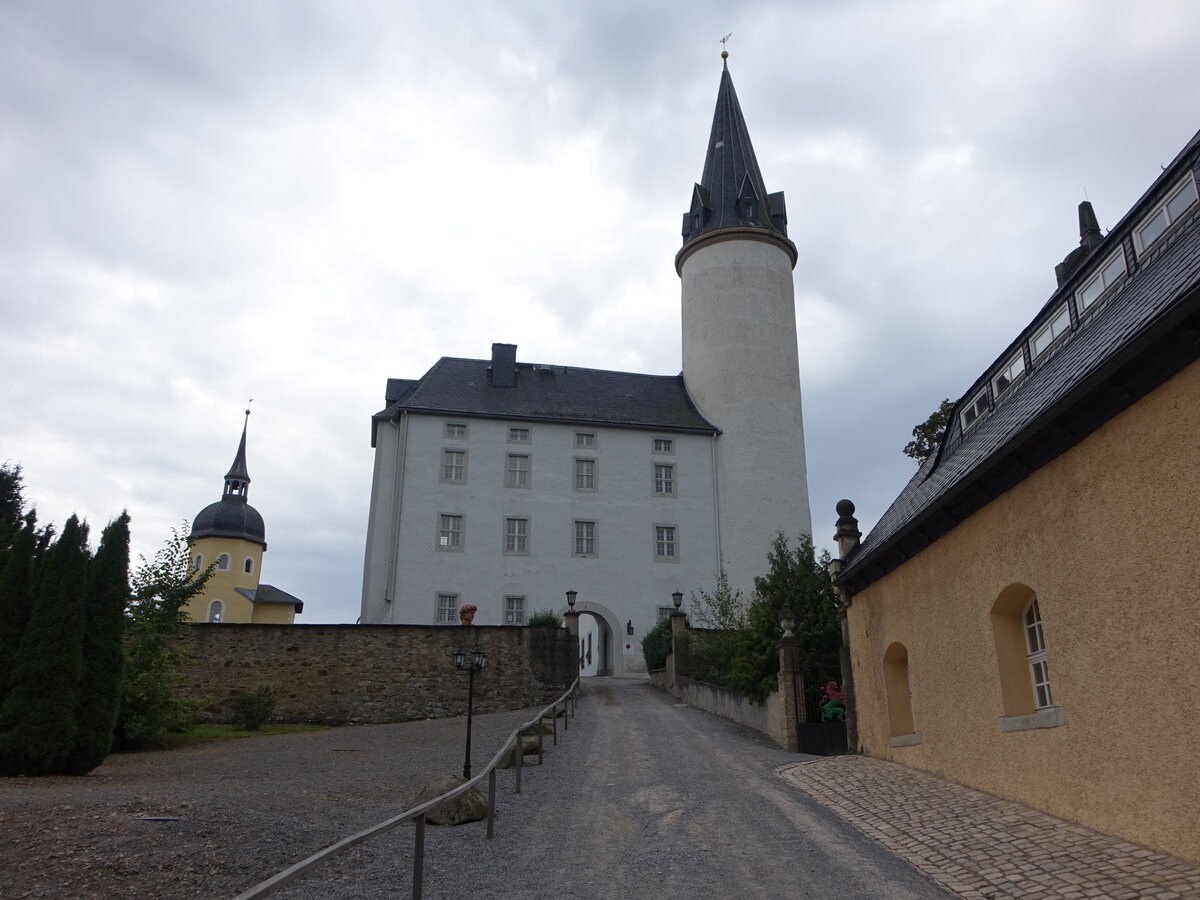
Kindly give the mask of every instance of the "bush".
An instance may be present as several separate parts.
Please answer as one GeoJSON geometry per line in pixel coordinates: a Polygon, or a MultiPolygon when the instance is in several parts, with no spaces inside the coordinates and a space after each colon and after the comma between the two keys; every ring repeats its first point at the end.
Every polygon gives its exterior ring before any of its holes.
{"type": "Polygon", "coordinates": [[[537,611],[530,615],[526,623],[526,627],[559,628],[563,626],[563,618],[550,609],[537,611]]]}
{"type": "Polygon", "coordinates": [[[663,669],[666,664],[666,660],[672,649],[672,636],[671,619],[668,617],[658,622],[642,639],[642,649],[647,668],[651,670],[663,669]]]}
{"type": "Polygon", "coordinates": [[[244,729],[250,731],[257,731],[270,717],[273,713],[275,708],[275,699],[269,687],[260,685],[253,694],[241,693],[234,696],[231,703],[238,724],[244,729]]]}

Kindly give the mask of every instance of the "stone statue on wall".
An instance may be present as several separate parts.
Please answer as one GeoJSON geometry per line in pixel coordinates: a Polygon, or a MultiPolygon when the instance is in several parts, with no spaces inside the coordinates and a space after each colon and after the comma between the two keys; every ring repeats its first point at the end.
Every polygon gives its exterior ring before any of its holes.
{"type": "Polygon", "coordinates": [[[467,603],[461,606],[459,611],[460,621],[460,625],[468,626],[473,625],[473,620],[477,610],[476,605],[467,603]]]}

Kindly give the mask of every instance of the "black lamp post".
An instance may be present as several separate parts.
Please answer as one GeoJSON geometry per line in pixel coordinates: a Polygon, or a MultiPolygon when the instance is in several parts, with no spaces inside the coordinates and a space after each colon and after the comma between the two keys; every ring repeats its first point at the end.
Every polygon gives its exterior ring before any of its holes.
{"type": "Polygon", "coordinates": [[[672,592],[672,600],[676,611],[680,611],[683,598],[683,593],[679,591],[672,592]]]}
{"type": "Polygon", "coordinates": [[[569,610],[573,612],[578,592],[574,590],[569,590],[565,592],[568,604],[569,610]]]}
{"type": "MultiPolygon", "coordinates": [[[[466,745],[463,772],[464,778],[469,780],[471,776],[471,764],[470,759],[473,710],[473,685],[475,674],[483,668],[487,654],[477,647],[470,651],[470,659],[468,669],[468,699],[466,745]]],[[[454,649],[453,654],[453,659],[456,669],[462,670],[467,660],[467,653],[461,649],[454,649]]]]}

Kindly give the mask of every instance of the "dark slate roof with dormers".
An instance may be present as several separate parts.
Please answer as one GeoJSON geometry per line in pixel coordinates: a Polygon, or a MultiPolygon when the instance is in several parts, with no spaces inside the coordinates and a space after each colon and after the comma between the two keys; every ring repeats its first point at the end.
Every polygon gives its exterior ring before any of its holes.
{"type": "Polygon", "coordinates": [[[1137,255],[1132,237],[1135,227],[1191,171],[1200,181],[1200,131],[1143,196],[1061,285],[1035,318],[958,401],[939,452],[920,469],[858,547],[847,556],[837,582],[851,593],[860,591],[906,561],[981,507],[1063,452],[1200,356],[1200,202],[1196,203],[1152,245],[1137,255]],[[964,433],[961,413],[998,372],[1066,303],[1071,305],[1072,329],[1031,363],[1025,348],[1027,371],[997,399],[989,395],[990,409],[964,433]],[[1120,246],[1125,254],[1128,269],[1091,308],[1079,316],[1073,302],[1074,294],[1120,246]]]}
{"type": "Polygon", "coordinates": [[[723,69],[701,181],[694,186],[690,207],[683,217],[682,237],[685,245],[703,235],[722,229],[738,227],[761,228],[786,237],[786,211],[783,192],[767,193],[727,64],[723,69]]]}
{"type": "Polygon", "coordinates": [[[719,430],[702,416],[688,395],[682,376],[662,376],[516,362],[514,386],[507,388],[491,384],[490,360],[443,357],[418,381],[388,380],[388,407],[373,417],[372,446],[374,442],[374,426],[379,420],[397,418],[401,413],[466,416],[515,420],[539,421],[717,434],[719,430]]]}

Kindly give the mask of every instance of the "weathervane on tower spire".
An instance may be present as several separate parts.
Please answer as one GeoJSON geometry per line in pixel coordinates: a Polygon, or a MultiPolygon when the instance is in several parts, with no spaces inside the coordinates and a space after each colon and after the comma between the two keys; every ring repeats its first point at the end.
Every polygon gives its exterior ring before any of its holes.
{"type": "Polygon", "coordinates": [[[721,57],[723,60],[727,59],[729,55],[726,48],[727,42],[732,38],[732,31],[723,37],[719,42],[723,45],[723,49],[721,53],[721,57]]]}

